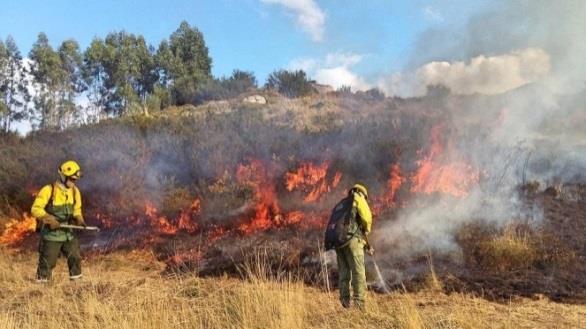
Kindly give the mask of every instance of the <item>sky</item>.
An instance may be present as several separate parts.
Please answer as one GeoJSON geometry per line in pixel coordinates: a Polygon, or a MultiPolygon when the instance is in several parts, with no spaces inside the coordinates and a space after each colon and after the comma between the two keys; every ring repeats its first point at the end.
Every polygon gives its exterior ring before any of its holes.
{"type": "Polygon", "coordinates": [[[155,47],[175,30],[183,20],[202,31],[213,61],[212,74],[218,77],[230,75],[234,69],[253,71],[262,84],[271,72],[277,69],[304,69],[311,78],[334,86],[351,85],[355,89],[366,89],[375,85],[375,81],[383,76],[406,69],[417,41],[426,30],[463,25],[475,13],[490,7],[491,1],[439,0],[416,0],[412,1],[382,0],[182,0],[171,1],[150,0],[0,0],[0,38],[5,39],[9,34],[15,39],[23,55],[27,55],[39,32],[45,32],[53,46],[57,47],[63,40],[74,38],[84,50],[95,36],[103,38],[110,32],[123,30],[142,35],[155,47]]]}

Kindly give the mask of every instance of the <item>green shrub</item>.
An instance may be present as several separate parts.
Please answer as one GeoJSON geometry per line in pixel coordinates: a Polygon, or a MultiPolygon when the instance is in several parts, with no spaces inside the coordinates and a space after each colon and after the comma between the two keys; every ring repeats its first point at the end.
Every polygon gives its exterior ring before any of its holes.
{"type": "Polygon", "coordinates": [[[270,74],[267,80],[266,88],[275,90],[286,97],[291,98],[306,96],[315,92],[314,88],[312,86],[311,81],[308,80],[304,71],[300,70],[295,71],[279,70],[270,74]]]}

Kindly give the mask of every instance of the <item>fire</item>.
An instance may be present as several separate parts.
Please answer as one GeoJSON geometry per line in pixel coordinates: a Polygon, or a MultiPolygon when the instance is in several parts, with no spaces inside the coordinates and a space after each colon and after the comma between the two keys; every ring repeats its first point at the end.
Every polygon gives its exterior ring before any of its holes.
{"type": "Polygon", "coordinates": [[[96,220],[100,223],[99,226],[103,229],[108,229],[113,227],[114,226],[114,222],[112,218],[110,216],[103,214],[99,213],[95,215],[96,220]]]}
{"type": "Polygon", "coordinates": [[[222,238],[229,232],[226,228],[221,226],[218,226],[208,230],[207,235],[207,239],[209,243],[210,243],[222,238]]]}
{"type": "Polygon", "coordinates": [[[35,231],[36,226],[36,222],[35,218],[26,213],[24,213],[21,220],[13,219],[6,224],[4,231],[0,237],[0,244],[9,245],[13,245],[21,241],[30,234],[35,231]]]}
{"type": "MultiPolygon", "coordinates": [[[[240,183],[251,185],[255,192],[254,199],[255,199],[254,214],[252,218],[238,227],[238,231],[246,235],[265,230],[293,225],[301,227],[319,227],[323,222],[323,217],[298,211],[283,212],[279,206],[275,180],[270,175],[265,165],[260,160],[251,160],[247,165],[240,164],[235,175],[240,183]]],[[[342,173],[336,173],[332,179],[332,183],[328,185],[325,177],[330,163],[326,162],[317,167],[311,164],[303,164],[295,173],[285,173],[286,187],[289,192],[298,186],[308,186],[312,184],[316,185],[305,198],[305,202],[313,202],[320,198],[324,193],[328,192],[339,183],[342,173]]]]}
{"type": "Polygon", "coordinates": [[[254,216],[250,222],[241,224],[239,230],[245,234],[250,234],[256,231],[268,229],[276,223],[273,222],[278,222],[282,215],[280,208],[277,202],[275,187],[271,182],[268,176],[267,171],[263,163],[259,160],[251,160],[248,165],[244,165],[240,164],[237,169],[236,175],[238,182],[250,185],[255,190],[255,200],[256,204],[254,208],[254,216]]]}
{"type": "Polygon", "coordinates": [[[173,265],[177,266],[176,265],[192,263],[199,263],[202,259],[202,255],[200,250],[188,250],[181,252],[177,252],[167,260],[167,263],[173,265]]]}
{"type": "Polygon", "coordinates": [[[201,203],[199,199],[197,197],[187,209],[183,209],[180,214],[178,219],[174,221],[169,220],[164,216],[159,215],[156,207],[149,201],[145,202],[145,215],[150,222],[152,226],[156,227],[161,233],[168,234],[175,234],[181,230],[187,231],[189,233],[194,233],[198,228],[197,224],[192,218],[200,213],[201,203]]]}
{"type": "Polygon", "coordinates": [[[390,176],[387,182],[386,187],[386,193],[382,196],[382,200],[385,205],[393,208],[396,204],[395,197],[396,199],[396,194],[399,189],[406,180],[402,175],[400,166],[397,164],[392,164],[390,171],[390,176]]]}
{"type": "Polygon", "coordinates": [[[296,170],[292,172],[288,172],[285,177],[285,186],[288,191],[299,189],[308,193],[304,199],[304,202],[309,203],[313,203],[320,199],[322,195],[329,192],[338,185],[342,177],[341,172],[336,172],[331,180],[331,184],[328,184],[327,175],[330,164],[328,160],[319,165],[315,165],[311,163],[304,163],[296,170]]]}
{"type": "Polygon", "coordinates": [[[437,125],[432,129],[431,136],[431,143],[429,153],[417,162],[418,166],[418,170],[411,178],[412,185],[411,192],[429,194],[437,192],[448,194],[458,197],[463,197],[467,195],[471,187],[479,182],[480,175],[480,171],[474,168],[470,165],[462,161],[458,161],[445,164],[442,161],[442,156],[444,149],[441,136],[442,132],[442,125],[437,125]]]}
{"type": "Polygon", "coordinates": [[[179,217],[178,226],[179,229],[184,230],[190,233],[197,231],[198,227],[195,221],[192,220],[193,216],[199,214],[201,210],[201,202],[199,198],[196,198],[188,208],[181,211],[181,213],[179,217]]]}

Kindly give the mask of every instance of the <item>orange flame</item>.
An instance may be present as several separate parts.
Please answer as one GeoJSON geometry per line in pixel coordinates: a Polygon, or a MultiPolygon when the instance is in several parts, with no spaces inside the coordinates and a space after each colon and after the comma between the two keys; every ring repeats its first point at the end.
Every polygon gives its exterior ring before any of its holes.
{"type": "Polygon", "coordinates": [[[188,208],[181,211],[178,223],[178,228],[186,231],[190,233],[195,232],[198,228],[197,223],[191,219],[193,216],[199,214],[201,210],[201,202],[199,198],[196,198],[188,208]]]}
{"type": "MultiPolygon", "coordinates": [[[[236,174],[238,181],[249,185],[255,190],[255,202],[253,218],[245,223],[239,224],[238,231],[246,235],[259,231],[264,231],[273,228],[278,228],[293,225],[301,227],[318,227],[323,224],[323,217],[315,215],[308,215],[300,211],[294,211],[287,213],[283,213],[279,207],[274,180],[271,180],[265,166],[260,160],[252,160],[246,165],[239,165],[236,174]]],[[[318,186],[306,198],[306,202],[312,202],[314,197],[319,198],[323,192],[322,184],[325,184],[325,174],[329,165],[327,162],[320,166],[304,165],[300,168],[302,178],[297,182],[297,176],[291,173],[286,174],[287,189],[292,189],[301,184],[305,184],[306,181],[313,182],[318,182],[318,186]]],[[[336,186],[341,178],[341,173],[336,173],[332,181],[336,186]]],[[[326,192],[331,189],[326,183],[325,188],[326,192]]]]}
{"type": "Polygon", "coordinates": [[[327,181],[327,173],[330,164],[328,160],[319,165],[315,165],[311,163],[304,163],[296,170],[292,172],[288,172],[285,177],[285,186],[288,191],[292,191],[296,189],[300,189],[304,191],[309,191],[307,195],[304,199],[304,202],[309,203],[313,203],[320,199],[322,195],[331,191],[331,189],[337,187],[342,177],[341,172],[336,172],[330,185],[327,181]]]}
{"type": "Polygon", "coordinates": [[[181,252],[177,252],[167,260],[167,264],[177,265],[189,263],[199,263],[202,259],[203,258],[201,252],[198,250],[188,250],[181,252]]]}
{"type": "Polygon", "coordinates": [[[13,219],[6,224],[3,232],[0,236],[0,244],[8,245],[11,246],[16,244],[23,240],[27,236],[34,232],[36,227],[36,222],[35,218],[26,213],[24,213],[21,220],[13,219]]]}
{"type": "Polygon", "coordinates": [[[175,224],[164,216],[160,216],[156,207],[149,201],[145,202],[145,215],[149,220],[152,226],[156,227],[161,233],[168,234],[176,234],[179,230],[184,230],[190,233],[197,231],[198,227],[196,223],[191,218],[199,213],[201,208],[199,199],[195,199],[191,205],[186,209],[182,210],[177,221],[177,224],[175,224]]]}
{"type": "Polygon", "coordinates": [[[411,178],[412,184],[411,191],[415,193],[420,193],[429,194],[437,192],[448,194],[458,197],[462,197],[467,195],[470,188],[478,182],[480,177],[480,172],[467,163],[461,161],[443,164],[441,157],[443,151],[442,136],[442,125],[438,125],[432,128],[431,137],[431,143],[429,153],[422,159],[417,162],[418,166],[418,170],[411,178]]]}
{"type": "Polygon", "coordinates": [[[405,180],[401,173],[401,167],[397,164],[391,165],[390,176],[386,185],[386,190],[382,198],[384,204],[390,207],[394,207],[396,204],[395,198],[397,192],[404,182],[405,180]]]}
{"type": "Polygon", "coordinates": [[[228,231],[225,227],[219,226],[217,226],[207,232],[207,238],[209,243],[213,242],[222,238],[228,233],[228,231]]]}
{"type": "Polygon", "coordinates": [[[239,230],[245,234],[250,234],[256,231],[265,230],[274,225],[273,221],[278,222],[281,216],[280,208],[277,202],[275,188],[267,176],[267,171],[261,160],[251,160],[248,165],[244,165],[240,164],[237,169],[236,176],[238,181],[249,185],[255,189],[255,215],[250,223],[244,223],[240,225],[239,230]]]}
{"type": "Polygon", "coordinates": [[[99,213],[95,215],[96,220],[100,223],[99,226],[103,229],[108,229],[113,227],[114,226],[114,222],[112,218],[109,215],[99,213]]]}

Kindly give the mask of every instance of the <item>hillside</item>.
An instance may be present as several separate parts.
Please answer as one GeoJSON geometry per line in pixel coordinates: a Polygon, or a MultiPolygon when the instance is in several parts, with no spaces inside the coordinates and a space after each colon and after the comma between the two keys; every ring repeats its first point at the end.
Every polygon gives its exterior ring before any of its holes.
{"type": "Polygon", "coordinates": [[[174,107],[145,116],[128,116],[63,131],[38,131],[25,138],[4,134],[0,139],[0,239],[5,257],[2,311],[6,327],[36,326],[42,321],[55,328],[57,316],[49,312],[39,297],[54,296],[52,302],[61,306],[73,297],[75,305],[64,327],[73,326],[83,318],[88,328],[123,323],[123,327],[165,327],[170,322],[179,327],[404,327],[408,328],[497,327],[581,327],[586,297],[586,238],[585,137],[581,128],[586,121],[584,94],[554,95],[536,85],[497,96],[457,96],[440,89],[420,98],[373,98],[363,94],[331,93],[293,99],[266,92],[267,104],[243,103],[243,97],[196,106],[174,107]],[[80,182],[87,222],[102,227],[102,233],[81,235],[87,279],[76,286],[66,282],[62,263],[55,284],[43,289],[32,282],[37,237],[30,230],[33,220],[27,213],[36,191],[54,179],[58,163],[69,158],[80,161],[85,175],[80,182]],[[322,253],[321,238],[331,208],[357,180],[369,187],[369,203],[375,215],[372,240],[384,284],[390,286],[391,294],[379,294],[382,290],[371,258],[367,263],[373,304],[363,319],[357,312],[341,313],[334,288],[337,276],[333,253],[322,253]],[[539,100],[543,98],[555,99],[555,106],[539,100]],[[520,117],[533,119],[521,125],[520,117]]]}

